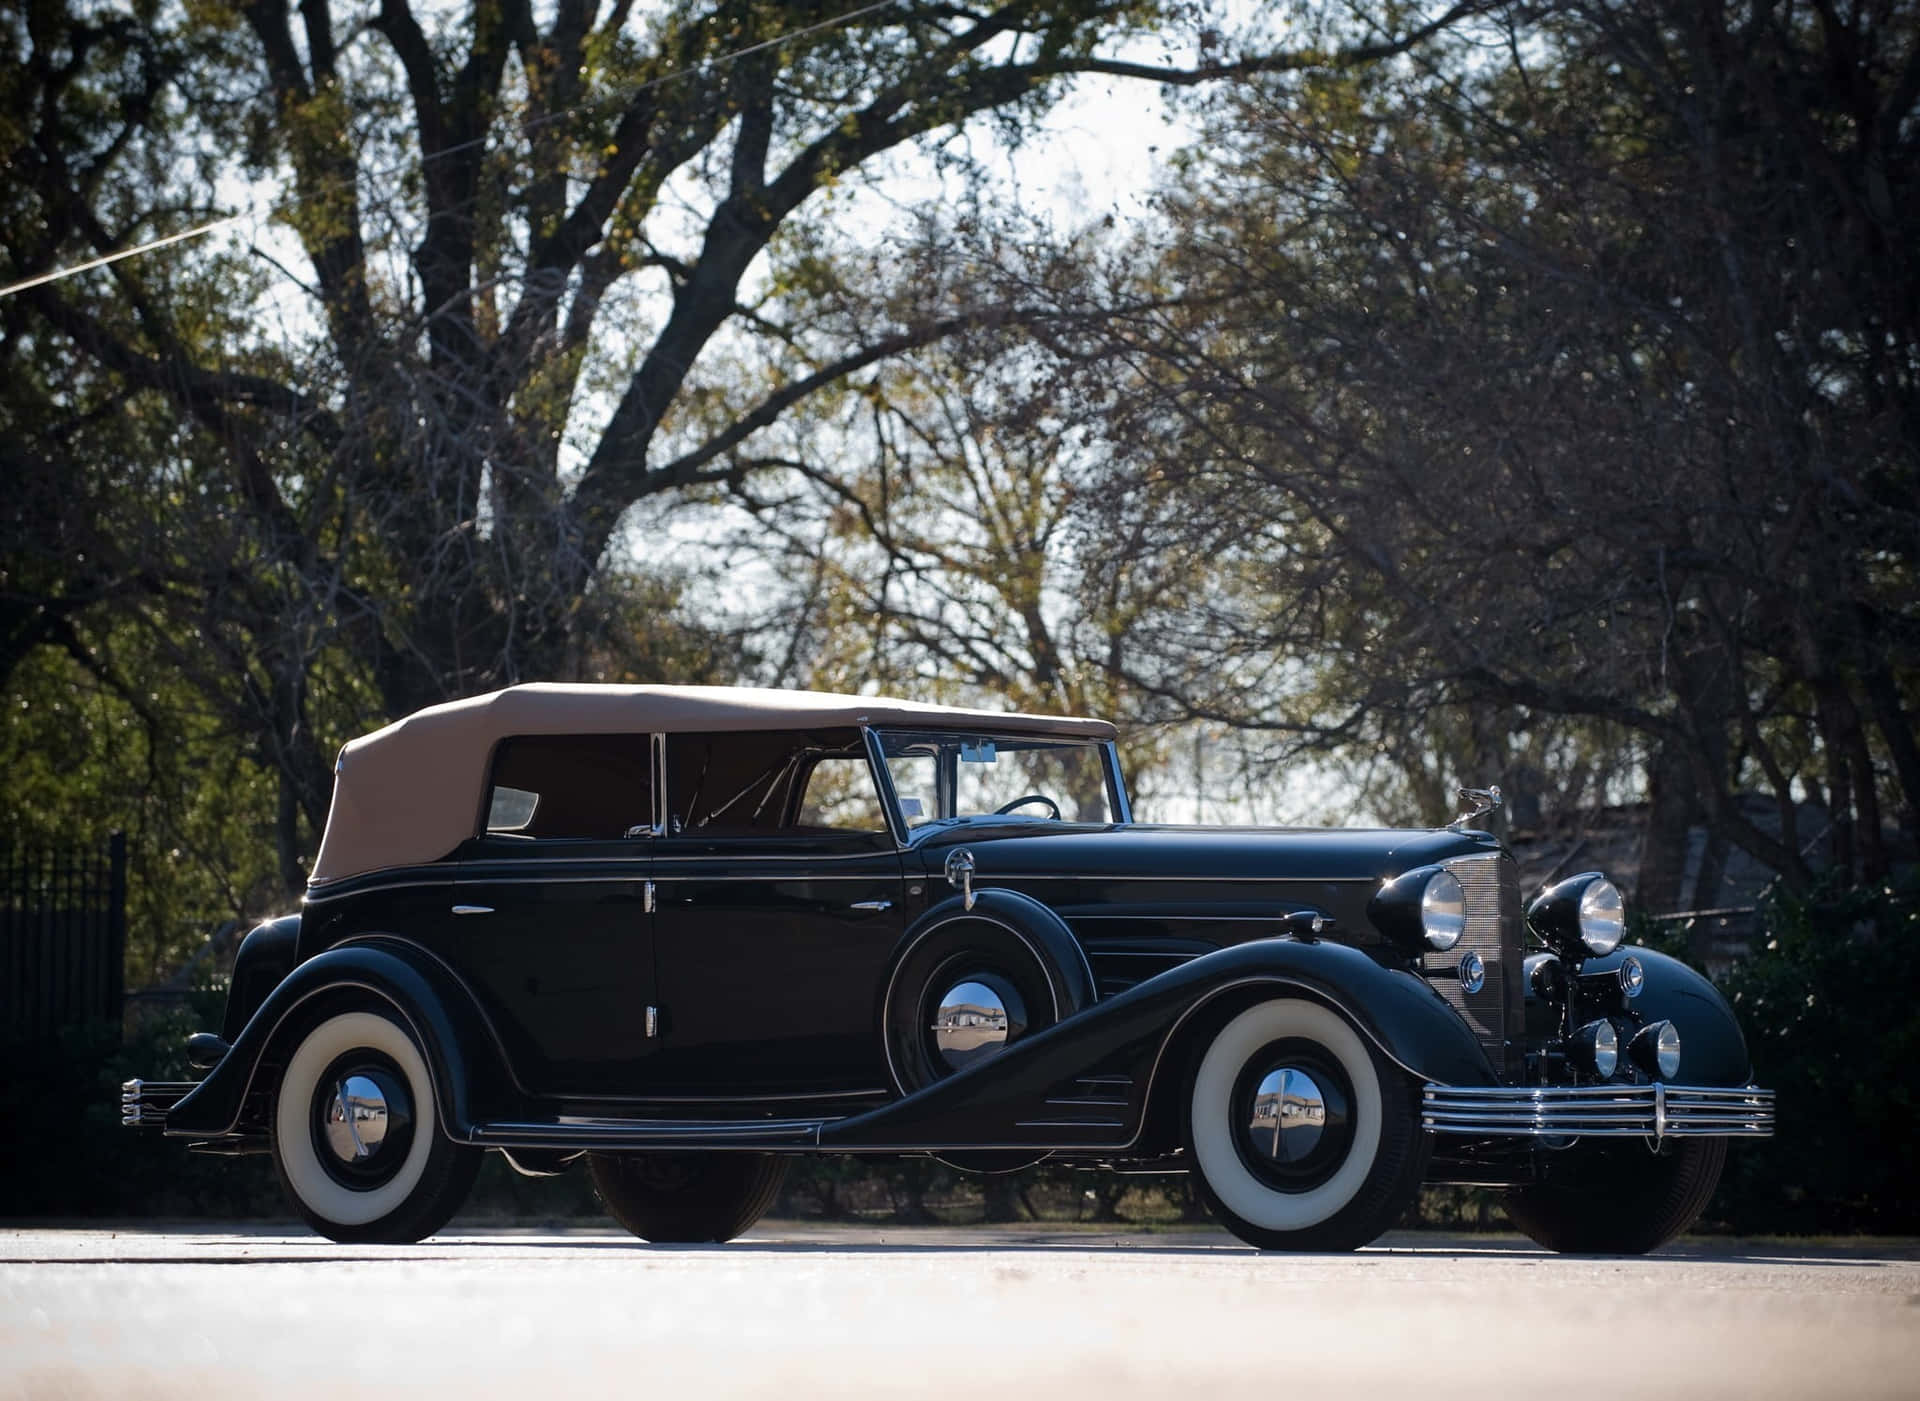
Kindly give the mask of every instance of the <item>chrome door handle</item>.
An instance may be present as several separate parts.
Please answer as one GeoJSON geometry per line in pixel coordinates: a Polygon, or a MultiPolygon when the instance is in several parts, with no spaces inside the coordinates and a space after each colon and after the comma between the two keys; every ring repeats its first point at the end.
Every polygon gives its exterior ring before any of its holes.
{"type": "Polygon", "coordinates": [[[457,904],[452,907],[452,914],[457,915],[484,915],[494,913],[493,907],[482,905],[457,904]]]}
{"type": "Polygon", "coordinates": [[[853,910],[867,912],[878,912],[887,910],[892,907],[892,900],[872,900],[853,903],[850,907],[853,910]]]}

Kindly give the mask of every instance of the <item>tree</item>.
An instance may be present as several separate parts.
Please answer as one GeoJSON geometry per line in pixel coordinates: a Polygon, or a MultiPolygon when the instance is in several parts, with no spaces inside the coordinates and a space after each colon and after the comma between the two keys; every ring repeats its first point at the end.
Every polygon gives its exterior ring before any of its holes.
{"type": "Polygon", "coordinates": [[[1599,737],[1635,735],[1657,810],[1677,808],[1803,886],[1810,840],[1869,880],[1887,869],[1881,814],[1897,800],[1912,834],[1920,808],[1913,711],[1920,694],[1918,268],[1920,24],[1897,6],[1744,7],[1561,5],[1422,49],[1420,62],[1241,88],[1221,99],[1206,160],[1166,197],[1167,233],[1152,275],[1174,294],[1127,318],[1086,357],[1133,390],[1108,436],[1115,518],[1168,481],[1187,509],[1148,548],[1208,544],[1210,583],[1168,608],[1159,649],[1136,645],[1126,680],[1179,714],[1290,737],[1290,747],[1393,752],[1415,734],[1452,733],[1511,773],[1524,752],[1592,755],[1599,737]],[[1774,795],[1778,821],[1757,823],[1735,799],[1756,782],[1774,795]],[[1830,831],[1799,829],[1801,799],[1827,809],[1830,831]]]}
{"type": "MultiPolygon", "coordinates": [[[[163,502],[156,550],[128,558],[108,592],[9,572],[9,636],[20,648],[49,641],[90,603],[138,602],[278,779],[281,867],[290,885],[325,813],[332,743],[368,721],[524,677],[588,676],[636,651],[617,631],[636,617],[632,596],[675,586],[615,547],[620,520],[637,501],[758,473],[749,440],[796,405],[870,367],[984,320],[1033,317],[1035,309],[962,297],[811,319],[820,222],[832,219],[831,193],[902,147],[940,144],[976,118],[1028,122],[1078,74],[1192,85],[1266,71],[1370,62],[1419,44],[1473,6],[1456,5],[1340,47],[1225,55],[1162,67],[1115,55],[1115,46],[1162,23],[1160,6],[1107,0],[992,5],[671,3],[637,16],[626,1],[562,0],[547,14],[520,0],[480,0],[458,21],[387,0],[362,23],[321,0],[175,8],[156,0],[109,22],[47,0],[4,23],[10,108],[4,274],[21,279],[206,217],[234,170],[289,186],[277,209],[300,253],[271,285],[303,299],[284,335],[259,329],[268,289],[236,256],[178,247],[6,297],[6,355],[41,363],[48,392],[12,419],[29,439],[78,414],[127,410],[170,424],[166,467],[185,499],[163,502]]],[[[128,503],[110,474],[94,473],[74,530],[104,544],[123,537],[128,503]]],[[[51,484],[60,454],[26,441],[7,448],[15,472],[51,484]]]]}

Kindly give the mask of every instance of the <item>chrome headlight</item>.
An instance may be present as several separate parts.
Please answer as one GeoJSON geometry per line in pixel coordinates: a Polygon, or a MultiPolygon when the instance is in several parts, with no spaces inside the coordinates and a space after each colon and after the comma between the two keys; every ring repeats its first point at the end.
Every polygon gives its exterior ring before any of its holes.
{"type": "Polygon", "coordinates": [[[1368,904],[1368,917],[1383,934],[1409,956],[1448,951],[1457,945],[1466,931],[1465,896],[1459,879],[1439,864],[1411,868],[1386,880],[1368,904]]]}
{"type": "Polygon", "coordinates": [[[1465,915],[1464,892],[1457,878],[1443,869],[1428,880],[1421,895],[1421,923],[1426,945],[1436,951],[1448,951],[1456,945],[1465,931],[1465,915]]]}
{"type": "Polygon", "coordinates": [[[1575,959],[1611,953],[1620,944],[1625,932],[1624,902],[1617,888],[1599,871],[1590,871],[1563,880],[1538,896],[1527,909],[1527,920],[1532,929],[1561,955],[1575,959]]]}
{"type": "Polygon", "coordinates": [[[1596,955],[1604,955],[1613,951],[1622,940],[1625,930],[1624,903],[1619,891],[1610,881],[1603,879],[1589,885],[1581,897],[1578,913],[1578,923],[1581,940],[1589,952],[1596,955]]]}

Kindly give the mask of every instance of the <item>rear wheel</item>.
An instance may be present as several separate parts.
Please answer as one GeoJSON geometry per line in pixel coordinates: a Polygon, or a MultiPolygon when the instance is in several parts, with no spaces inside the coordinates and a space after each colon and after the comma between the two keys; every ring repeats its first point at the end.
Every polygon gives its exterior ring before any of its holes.
{"type": "Polygon", "coordinates": [[[1656,1154],[1641,1140],[1588,1140],[1548,1157],[1543,1182],[1508,1191],[1504,1205],[1513,1224],[1541,1246],[1564,1254],[1644,1254],[1663,1245],[1689,1228],[1705,1209],[1719,1181],[1726,1159],[1727,1139],[1717,1137],[1668,1140],[1656,1154]]]}
{"type": "Polygon", "coordinates": [[[1240,1238],[1264,1250],[1345,1251],[1367,1244],[1393,1225],[1417,1192],[1425,1162],[1425,1143],[1410,1082],[1335,1012],[1317,1003],[1279,998],[1245,1010],[1215,1033],[1194,1073],[1188,1112],[1188,1145],[1204,1196],[1216,1217],[1240,1238]]]}
{"type": "Polygon", "coordinates": [[[588,1153],[588,1167],[597,1194],[615,1220],[634,1235],[654,1243],[725,1242],[745,1232],[772,1206],[787,1173],[787,1160],[773,1155],[738,1152],[682,1152],[606,1153],[588,1153]]]}
{"type": "Polygon", "coordinates": [[[408,1031],[384,1012],[361,1010],[338,1013],[316,1023],[300,1038],[281,1077],[270,1122],[270,1147],[279,1180],[293,1208],[318,1232],[336,1241],[410,1243],[439,1231],[464,1201],[480,1166],[481,1151],[449,1140],[440,1130],[430,1076],[423,1057],[408,1031]]]}

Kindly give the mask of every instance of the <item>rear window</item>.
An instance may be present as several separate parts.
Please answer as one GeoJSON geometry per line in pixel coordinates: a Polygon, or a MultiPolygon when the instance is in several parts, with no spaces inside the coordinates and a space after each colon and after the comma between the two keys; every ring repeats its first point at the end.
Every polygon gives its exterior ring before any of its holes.
{"type": "Polygon", "coordinates": [[[616,839],[647,834],[654,822],[652,738],[647,734],[512,737],[502,742],[495,754],[486,828],[489,833],[541,839],[616,839]]]}

